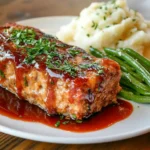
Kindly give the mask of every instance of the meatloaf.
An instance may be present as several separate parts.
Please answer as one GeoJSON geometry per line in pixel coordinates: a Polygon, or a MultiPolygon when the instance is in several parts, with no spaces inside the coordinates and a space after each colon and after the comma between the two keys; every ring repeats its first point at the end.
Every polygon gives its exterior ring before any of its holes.
{"type": "Polygon", "coordinates": [[[55,37],[46,34],[37,29],[31,27],[19,25],[14,23],[15,24],[7,24],[1,27],[0,28],[0,85],[4,88],[13,93],[22,100],[26,100],[33,104],[37,105],[44,110],[50,115],[60,114],[72,119],[81,119],[89,117],[94,113],[100,111],[101,109],[109,104],[117,102],[116,96],[120,89],[119,83],[121,74],[119,65],[114,61],[106,58],[100,59],[95,58],[86,53],[85,51],[77,47],[65,44],[60,41],[55,37]]]}

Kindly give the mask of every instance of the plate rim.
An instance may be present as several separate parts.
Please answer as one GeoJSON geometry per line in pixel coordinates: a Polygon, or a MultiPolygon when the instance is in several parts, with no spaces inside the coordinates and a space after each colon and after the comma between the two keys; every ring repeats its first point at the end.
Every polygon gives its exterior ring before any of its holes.
{"type": "MultiPolygon", "coordinates": [[[[114,138],[108,136],[104,137],[96,137],[96,139],[92,140],[94,139],[89,137],[87,138],[80,138],[80,141],[76,141],[77,137],[58,137],[60,138],[56,137],[43,135],[31,133],[29,133],[22,131],[14,129],[0,125],[0,131],[7,134],[18,137],[27,139],[42,142],[56,143],[65,144],[87,144],[102,143],[109,142],[118,141],[134,137],[144,134],[148,133],[150,132],[150,128],[148,125],[146,128],[132,132],[127,132],[122,135],[123,134],[115,135],[112,137],[114,138]]],[[[81,134],[85,134],[83,133],[78,133],[81,134]]]]}

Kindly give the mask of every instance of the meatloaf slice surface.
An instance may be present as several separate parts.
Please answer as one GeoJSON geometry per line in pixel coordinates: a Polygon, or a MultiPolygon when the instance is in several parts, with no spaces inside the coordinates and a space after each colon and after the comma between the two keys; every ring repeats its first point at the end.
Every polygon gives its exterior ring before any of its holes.
{"type": "Polygon", "coordinates": [[[117,102],[117,94],[120,90],[119,82],[121,74],[119,65],[114,61],[106,58],[100,59],[95,58],[86,53],[85,51],[77,47],[68,45],[63,43],[56,38],[52,36],[46,34],[37,29],[31,27],[14,24],[7,24],[4,26],[0,27],[0,85],[16,95],[16,96],[20,98],[28,101],[33,104],[37,105],[46,111],[49,115],[62,114],[68,118],[75,119],[81,119],[86,118],[96,112],[100,111],[101,109],[109,104],[117,102]]]}

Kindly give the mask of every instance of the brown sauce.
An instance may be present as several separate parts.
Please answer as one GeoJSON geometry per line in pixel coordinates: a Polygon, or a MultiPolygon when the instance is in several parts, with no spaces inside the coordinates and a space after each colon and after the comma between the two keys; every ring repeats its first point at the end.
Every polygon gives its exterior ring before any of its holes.
{"type": "Polygon", "coordinates": [[[86,119],[81,123],[76,123],[75,121],[71,121],[67,124],[66,125],[62,124],[62,123],[67,120],[62,119],[61,121],[59,116],[50,116],[46,115],[46,113],[38,107],[30,104],[26,101],[22,100],[20,100],[15,96],[9,92],[2,88],[0,88],[0,114],[1,114],[8,117],[13,119],[31,122],[36,122],[44,124],[52,127],[56,127],[55,126],[56,123],[59,119],[61,123],[59,127],[57,128],[69,131],[78,132],[83,132],[94,131],[102,129],[110,126],[117,122],[118,122],[130,116],[133,110],[133,109],[132,105],[128,102],[122,100],[118,100],[118,104],[114,104],[106,107],[100,112],[92,116],[88,119],[86,119]]]}

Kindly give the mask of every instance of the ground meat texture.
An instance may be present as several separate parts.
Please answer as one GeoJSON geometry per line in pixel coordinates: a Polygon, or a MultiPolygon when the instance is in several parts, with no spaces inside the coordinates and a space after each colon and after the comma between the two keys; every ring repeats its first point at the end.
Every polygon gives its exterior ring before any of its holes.
{"type": "Polygon", "coordinates": [[[49,35],[46,35],[37,29],[31,27],[23,26],[15,24],[7,24],[4,26],[0,27],[0,83],[2,87],[7,89],[21,99],[26,100],[33,104],[37,105],[44,110],[50,115],[55,115],[60,114],[65,116],[69,119],[80,119],[86,118],[92,115],[93,113],[98,112],[104,107],[109,104],[117,102],[117,94],[120,90],[119,82],[121,74],[119,65],[112,60],[106,58],[100,59],[95,58],[86,53],[85,51],[77,47],[71,46],[63,43],[56,38],[49,35]]]}

